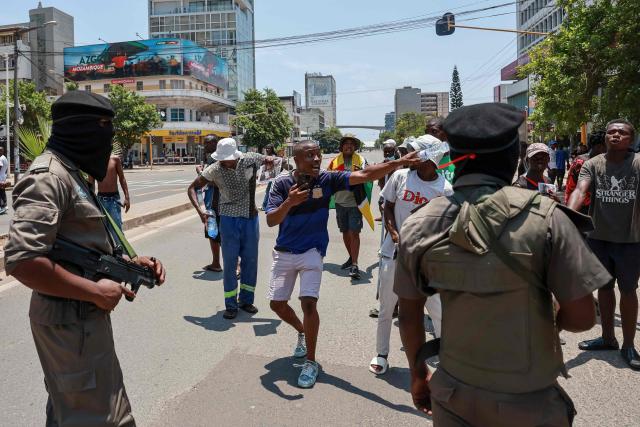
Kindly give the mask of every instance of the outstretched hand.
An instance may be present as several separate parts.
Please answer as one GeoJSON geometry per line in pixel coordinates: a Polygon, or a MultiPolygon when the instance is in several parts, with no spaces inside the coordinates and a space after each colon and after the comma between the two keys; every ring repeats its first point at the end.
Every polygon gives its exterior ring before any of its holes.
{"type": "Polygon", "coordinates": [[[418,166],[422,161],[419,156],[419,152],[415,151],[412,152],[404,156],[399,159],[403,166],[410,166],[408,167],[418,166]]]}

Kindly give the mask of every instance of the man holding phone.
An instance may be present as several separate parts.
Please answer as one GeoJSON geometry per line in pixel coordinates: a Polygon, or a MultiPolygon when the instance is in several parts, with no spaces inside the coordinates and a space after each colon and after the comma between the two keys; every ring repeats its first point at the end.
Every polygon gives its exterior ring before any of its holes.
{"type": "Polygon", "coordinates": [[[298,338],[294,353],[295,357],[307,357],[297,382],[301,388],[310,388],[315,384],[320,367],[316,361],[315,353],[320,321],[316,307],[322,275],[324,257],[329,243],[328,224],[330,199],[332,195],[339,191],[347,190],[352,186],[375,180],[402,166],[412,166],[421,162],[416,152],[399,159],[379,164],[352,173],[344,171],[329,172],[320,169],[322,156],[318,145],[312,141],[304,141],[297,144],[294,149],[296,168],[291,174],[281,175],[274,181],[267,206],[267,224],[271,227],[276,225],[280,227],[274,250],[268,294],[271,309],[283,320],[297,330],[298,338]],[[302,322],[288,303],[298,274],[300,277],[300,291],[299,296],[304,317],[302,322]]]}

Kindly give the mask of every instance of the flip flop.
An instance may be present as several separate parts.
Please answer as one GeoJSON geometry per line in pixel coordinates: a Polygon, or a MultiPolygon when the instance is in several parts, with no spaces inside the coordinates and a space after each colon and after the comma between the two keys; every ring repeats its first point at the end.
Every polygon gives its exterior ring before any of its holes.
{"type": "Polygon", "coordinates": [[[222,268],[215,268],[210,265],[206,265],[208,266],[203,267],[203,270],[214,272],[221,272],[223,271],[222,268]]]}
{"type": "Polygon", "coordinates": [[[388,370],[389,366],[388,360],[382,357],[376,356],[371,361],[369,366],[369,370],[376,375],[381,375],[385,374],[388,370]]]}

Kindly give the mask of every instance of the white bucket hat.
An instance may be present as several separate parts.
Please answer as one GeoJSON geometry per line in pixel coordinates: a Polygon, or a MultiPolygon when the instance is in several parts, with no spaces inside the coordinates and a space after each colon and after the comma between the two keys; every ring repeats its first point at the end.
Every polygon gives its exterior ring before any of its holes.
{"type": "Polygon", "coordinates": [[[212,159],[219,161],[223,161],[236,160],[242,157],[242,153],[237,150],[237,145],[236,141],[232,138],[224,138],[218,142],[217,147],[215,152],[211,155],[212,159]]]}

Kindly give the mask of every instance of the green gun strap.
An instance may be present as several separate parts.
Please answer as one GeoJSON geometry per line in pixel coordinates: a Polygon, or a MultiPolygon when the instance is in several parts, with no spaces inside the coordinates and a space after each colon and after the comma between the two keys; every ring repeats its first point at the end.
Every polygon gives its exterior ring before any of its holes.
{"type": "Polygon", "coordinates": [[[85,172],[81,172],[81,177],[84,178],[83,182],[85,189],[91,196],[93,200],[105,216],[107,221],[102,220],[111,239],[115,246],[120,245],[127,256],[132,260],[138,256],[122,232],[99,199],[94,192],[88,188],[85,172]]]}

